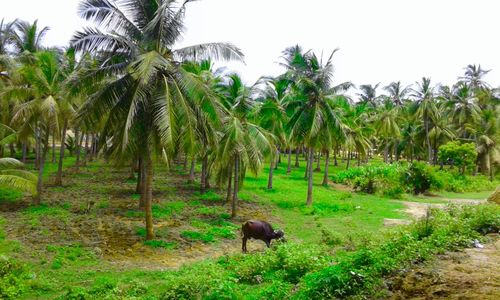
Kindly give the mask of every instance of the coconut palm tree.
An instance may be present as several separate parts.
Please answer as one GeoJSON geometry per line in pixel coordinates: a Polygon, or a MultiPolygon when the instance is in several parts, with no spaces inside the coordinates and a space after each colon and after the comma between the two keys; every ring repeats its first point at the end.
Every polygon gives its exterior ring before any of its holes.
{"type": "Polygon", "coordinates": [[[43,188],[43,173],[47,154],[49,150],[48,142],[50,133],[54,132],[58,132],[59,125],[58,120],[59,107],[58,102],[63,96],[63,85],[64,77],[62,72],[59,58],[57,53],[53,51],[42,51],[33,54],[33,64],[26,64],[21,68],[20,73],[22,78],[21,85],[13,86],[9,93],[23,102],[16,106],[12,122],[18,126],[18,133],[20,138],[25,140],[30,136],[34,134],[38,151],[39,161],[39,171],[37,185],[37,193],[34,199],[34,205],[40,204],[40,199],[43,188]]]}
{"type": "Polygon", "coordinates": [[[389,84],[390,85],[384,87],[384,89],[388,94],[388,96],[396,107],[401,107],[409,94],[411,90],[409,86],[405,87],[402,86],[400,81],[396,82],[393,82],[389,84]]]}
{"type": "Polygon", "coordinates": [[[400,128],[398,122],[398,110],[390,99],[389,101],[385,101],[383,105],[379,109],[376,115],[375,128],[384,146],[384,162],[388,162],[389,147],[394,142],[400,138],[400,128]]]}
{"type": "Polygon", "coordinates": [[[366,103],[372,108],[376,108],[379,103],[380,98],[377,94],[377,90],[381,83],[377,83],[377,84],[373,86],[370,84],[360,85],[359,88],[361,92],[357,94],[361,103],[366,103]]]}
{"type": "Polygon", "coordinates": [[[464,83],[470,87],[473,91],[477,91],[477,90],[489,88],[489,84],[484,81],[482,78],[492,70],[485,70],[481,68],[481,65],[476,66],[475,64],[473,65],[469,64],[465,69],[465,73],[463,77],[459,77],[459,83],[464,83]]]}
{"type": "Polygon", "coordinates": [[[0,184],[14,189],[23,191],[31,193],[35,197],[37,192],[36,185],[37,177],[29,171],[23,170],[25,164],[13,158],[0,158],[0,184]]]}
{"type": "MultiPolygon", "coordinates": [[[[274,135],[277,144],[273,145],[275,148],[270,158],[270,165],[267,189],[272,189],[273,185],[273,172],[278,162],[277,158],[280,154],[280,149],[285,148],[288,144],[287,136],[285,128],[287,121],[287,117],[285,107],[286,100],[291,82],[285,76],[274,78],[266,78],[265,81],[266,87],[263,89],[261,97],[263,100],[262,104],[258,107],[256,114],[261,127],[274,135]]],[[[290,168],[291,162],[291,153],[289,150],[288,155],[288,168],[290,168]]]]}
{"type": "Polygon", "coordinates": [[[463,83],[459,83],[454,87],[452,92],[451,97],[446,100],[446,104],[449,110],[452,119],[457,126],[459,131],[459,135],[463,138],[468,138],[468,131],[467,127],[473,127],[474,124],[478,122],[481,112],[481,108],[477,104],[477,99],[474,95],[472,90],[468,85],[463,83]]]}
{"type": "Polygon", "coordinates": [[[435,101],[434,89],[431,85],[431,81],[430,78],[423,77],[421,82],[416,82],[417,88],[413,90],[413,95],[416,99],[416,104],[418,108],[416,112],[417,116],[422,120],[424,126],[425,134],[425,139],[427,147],[428,162],[431,163],[432,161],[432,147],[429,136],[430,127],[432,126],[431,122],[433,122],[436,118],[437,107],[435,101]]]}
{"type": "Polygon", "coordinates": [[[232,217],[236,217],[237,213],[238,192],[242,185],[247,169],[251,170],[255,175],[260,169],[263,164],[265,155],[270,152],[275,141],[275,137],[264,129],[250,120],[249,115],[254,110],[255,102],[250,98],[251,90],[242,83],[241,78],[235,74],[228,75],[227,82],[220,83],[219,90],[222,96],[222,100],[226,105],[230,105],[229,114],[224,118],[220,137],[216,151],[215,158],[217,173],[222,182],[229,177],[228,190],[231,188],[231,178],[233,178],[232,187],[233,188],[231,205],[232,217]]]}
{"type": "Polygon", "coordinates": [[[241,60],[243,56],[240,50],[231,44],[211,43],[175,49],[176,43],[182,38],[186,6],[191,0],[180,3],[174,0],[136,0],[113,2],[102,0],[85,0],[80,4],[79,13],[83,18],[96,24],[96,28],[87,28],[76,33],[72,40],[72,46],[79,52],[97,53],[100,67],[95,70],[94,76],[98,78],[108,75],[117,75],[101,90],[89,98],[80,111],[81,118],[94,123],[105,115],[106,121],[100,140],[112,144],[111,148],[118,156],[121,149],[131,148],[141,156],[145,166],[143,192],[145,200],[145,208],[147,239],[153,239],[154,235],[151,209],[154,155],[165,151],[178,139],[179,127],[192,120],[193,115],[187,99],[193,90],[201,90],[209,96],[211,91],[195,76],[181,67],[184,60],[200,60],[208,58],[241,60]]]}
{"type": "Polygon", "coordinates": [[[493,181],[494,169],[495,165],[500,165],[500,118],[497,117],[500,113],[500,107],[496,106],[496,110],[483,110],[481,114],[480,123],[476,128],[474,134],[476,137],[476,149],[478,153],[478,161],[481,167],[481,172],[490,176],[490,180],[493,181]]]}
{"type": "Polygon", "coordinates": [[[289,64],[288,69],[293,81],[292,87],[293,99],[287,104],[295,111],[290,119],[288,126],[292,136],[303,136],[305,146],[308,147],[307,160],[308,158],[307,170],[308,188],[306,205],[311,206],[313,201],[313,166],[314,150],[320,148],[320,142],[327,135],[341,130],[341,122],[340,117],[334,109],[332,90],[333,70],[333,63],[332,59],[336,50],[332,52],[328,59],[324,62],[311,52],[302,53],[300,48],[295,47],[284,50],[288,57],[286,60],[289,64]]]}

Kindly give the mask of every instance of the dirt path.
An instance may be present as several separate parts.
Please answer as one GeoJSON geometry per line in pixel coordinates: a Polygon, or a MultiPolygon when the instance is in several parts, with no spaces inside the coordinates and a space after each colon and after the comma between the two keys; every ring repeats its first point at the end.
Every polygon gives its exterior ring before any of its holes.
{"type": "Polygon", "coordinates": [[[500,239],[498,235],[491,236],[492,242],[488,244],[483,248],[475,248],[467,249],[463,252],[457,252],[449,253],[439,257],[439,259],[428,265],[409,270],[398,275],[387,282],[392,294],[388,299],[492,299],[500,299],[500,239]]]}
{"type": "MultiPolygon", "coordinates": [[[[425,217],[429,208],[443,208],[448,204],[440,203],[425,203],[419,202],[403,201],[405,208],[401,210],[413,219],[419,219],[425,217]]],[[[486,202],[486,200],[460,199],[442,198],[444,199],[440,199],[449,203],[464,204],[471,205],[475,205],[486,202]]],[[[405,225],[411,223],[411,220],[405,219],[384,219],[384,225],[387,226],[405,225]]]]}

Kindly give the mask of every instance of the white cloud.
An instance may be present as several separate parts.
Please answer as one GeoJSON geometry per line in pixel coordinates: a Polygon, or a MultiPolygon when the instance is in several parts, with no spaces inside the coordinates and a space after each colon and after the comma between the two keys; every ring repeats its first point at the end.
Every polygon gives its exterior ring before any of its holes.
{"type": "MultiPolygon", "coordinates": [[[[463,68],[468,64],[480,64],[485,68],[493,69],[486,79],[495,86],[499,85],[500,68],[497,15],[500,10],[500,2],[493,0],[353,0],[347,1],[325,0],[255,0],[251,1],[235,0],[205,0],[189,4],[186,22],[188,29],[182,45],[204,42],[221,41],[232,42],[241,48],[246,55],[246,65],[230,62],[229,67],[239,71],[247,82],[251,83],[262,75],[278,75],[281,69],[275,64],[284,48],[296,44],[326,55],[335,48],[341,48],[335,56],[337,82],[350,80],[357,84],[381,82],[385,84],[398,79],[409,85],[423,76],[430,76],[435,83],[452,84],[463,72],[463,68]]],[[[0,0],[2,9],[0,15],[8,20],[16,18],[30,20],[39,19],[40,25],[47,25],[52,28],[47,37],[47,45],[65,45],[74,31],[85,24],[76,15],[77,0],[36,0],[14,1],[0,0]]]]}

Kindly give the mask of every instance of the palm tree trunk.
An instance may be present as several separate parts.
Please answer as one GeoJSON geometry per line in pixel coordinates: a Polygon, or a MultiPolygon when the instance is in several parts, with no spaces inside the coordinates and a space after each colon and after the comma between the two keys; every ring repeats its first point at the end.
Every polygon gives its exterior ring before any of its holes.
{"type": "Polygon", "coordinates": [[[9,145],[10,157],[14,157],[16,155],[16,151],[13,143],[10,143],[9,145]]]}
{"type": "Polygon", "coordinates": [[[271,155],[270,164],[270,168],[268,178],[268,182],[267,189],[270,190],[272,189],[273,178],[274,164],[277,164],[277,157],[272,157],[271,155]]]}
{"type": "Polygon", "coordinates": [[[384,163],[387,163],[388,161],[388,144],[386,141],[386,144],[384,148],[384,163]]]}
{"type": "Polygon", "coordinates": [[[63,163],[65,148],[65,141],[68,122],[69,121],[65,120],[64,121],[62,132],[60,150],[58,166],[55,183],[58,187],[62,185],[62,173],[63,163]]]}
{"type": "MultiPolygon", "coordinates": [[[[151,153],[146,153],[147,157],[145,159],[145,176],[143,191],[145,195],[144,199],[145,201],[144,205],[145,211],[146,233],[146,240],[150,240],[154,239],[155,235],[154,236],[152,209],[152,198],[153,166],[153,162],[151,157],[151,153]]],[[[146,151],[149,152],[149,149],[146,151]]]]}
{"type": "Polygon", "coordinates": [[[307,201],[307,206],[311,206],[313,201],[313,194],[312,196],[313,190],[313,171],[314,155],[314,151],[313,147],[310,147],[308,157],[308,164],[307,168],[309,169],[308,174],[308,182],[307,201]]]}
{"type": "Polygon", "coordinates": [[[428,149],[428,160],[426,160],[430,163],[432,163],[432,147],[430,142],[429,131],[429,122],[428,117],[425,117],[424,120],[425,132],[426,136],[425,136],[428,149]]]}
{"type": "Polygon", "coordinates": [[[38,169],[40,168],[41,149],[40,143],[41,145],[41,139],[40,135],[41,135],[40,127],[38,125],[37,128],[35,130],[35,168],[38,169]]]}
{"type": "Polygon", "coordinates": [[[292,158],[291,151],[291,147],[289,147],[288,150],[288,159],[287,174],[288,176],[291,172],[291,164],[292,158]]]}
{"type": "Polygon", "coordinates": [[[75,141],[76,147],[75,151],[76,159],[75,165],[77,170],[79,169],[81,153],[81,144],[83,140],[83,132],[80,136],[80,132],[77,128],[75,131],[75,141]]]}
{"type": "Polygon", "coordinates": [[[87,158],[89,149],[88,150],[89,142],[89,134],[88,132],[85,136],[85,142],[83,155],[82,166],[85,166],[87,162],[87,158]]]}
{"type": "Polygon", "coordinates": [[[56,150],[55,139],[56,135],[56,131],[54,128],[52,136],[52,157],[51,161],[53,164],[56,163],[56,150]]]}
{"type": "Polygon", "coordinates": [[[350,161],[351,153],[349,150],[347,153],[347,159],[346,170],[348,170],[350,165],[350,161]]]}
{"type": "Polygon", "coordinates": [[[195,179],[195,158],[193,157],[192,156],[191,163],[189,177],[188,183],[194,183],[195,179]]]}
{"type": "Polygon", "coordinates": [[[140,194],[139,205],[140,210],[145,208],[145,193],[143,192],[145,183],[145,167],[144,160],[141,156],[139,159],[138,166],[139,164],[138,173],[136,188],[136,194],[140,194]]]}
{"type": "Polygon", "coordinates": [[[232,218],[235,218],[237,214],[237,205],[238,197],[239,177],[239,158],[238,154],[235,154],[234,163],[234,184],[233,188],[232,207],[232,212],[231,214],[232,218]]]}
{"type": "Polygon", "coordinates": [[[27,145],[24,141],[22,144],[22,162],[25,163],[26,163],[27,157],[27,145]]]}
{"type": "Polygon", "coordinates": [[[493,182],[494,167],[494,163],[492,163],[492,159],[490,154],[490,150],[491,149],[487,148],[487,152],[486,154],[488,158],[489,162],[488,161],[489,169],[489,176],[490,182],[493,182]]]}
{"type": "Polygon", "coordinates": [[[334,151],[334,166],[338,166],[337,155],[337,148],[335,148],[334,151]]]}
{"type": "Polygon", "coordinates": [[[88,151],[89,153],[88,157],[88,161],[91,162],[93,161],[94,151],[95,134],[91,134],[90,137],[91,137],[91,141],[90,142],[88,151]]]}
{"type": "Polygon", "coordinates": [[[361,156],[359,152],[358,151],[357,158],[357,166],[359,167],[361,163],[361,156]]]}
{"type": "Polygon", "coordinates": [[[318,172],[322,171],[321,170],[320,165],[321,154],[321,151],[319,152],[318,153],[317,164],[315,170],[313,171],[318,172]]]}
{"type": "Polygon", "coordinates": [[[41,194],[43,190],[43,175],[46,159],[48,153],[49,147],[48,138],[49,140],[49,130],[46,130],[46,136],[44,142],[43,153],[41,153],[40,159],[40,163],[38,176],[36,190],[36,194],[33,198],[33,204],[37,206],[40,205],[41,201],[41,194]]]}
{"type": "Polygon", "coordinates": [[[296,168],[300,167],[299,156],[299,149],[297,146],[295,156],[295,166],[296,168]]]}
{"type": "Polygon", "coordinates": [[[329,157],[330,151],[328,150],[326,151],[325,164],[325,168],[323,180],[322,185],[324,186],[328,186],[328,180],[329,162],[329,157]]]}
{"type": "Polygon", "coordinates": [[[188,156],[189,155],[185,154],[183,165],[183,171],[185,172],[187,171],[188,161],[188,156]]]}
{"type": "Polygon", "coordinates": [[[277,170],[279,165],[281,162],[281,153],[279,148],[277,148],[277,157],[275,159],[274,169],[277,170]]]}
{"type": "Polygon", "coordinates": [[[207,176],[208,158],[206,154],[205,154],[202,160],[201,180],[200,183],[200,190],[201,194],[205,194],[206,192],[207,187],[206,186],[207,180],[206,182],[207,176]]]}
{"type": "Polygon", "coordinates": [[[232,179],[233,169],[231,164],[228,168],[228,179],[227,190],[226,199],[226,203],[229,203],[231,200],[232,191],[231,189],[232,183],[233,177],[232,179]]]}
{"type": "Polygon", "coordinates": [[[399,146],[399,140],[397,139],[396,138],[394,150],[394,154],[396,162],[398,162],[400,158],[400,154],[398,150],[399,146]]]}

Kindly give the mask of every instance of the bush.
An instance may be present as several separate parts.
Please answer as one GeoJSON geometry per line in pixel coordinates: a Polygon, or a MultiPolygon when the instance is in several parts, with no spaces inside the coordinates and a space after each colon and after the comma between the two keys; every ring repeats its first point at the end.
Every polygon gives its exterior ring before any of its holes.
{"type": "Polygon", "coordinates": [[[366,166],[363,167],[353,168],[340,172],[333,176],[333,182],[351,185],[355,190],[371,194],[378,194],[395,198],[399,198],[405,192],[399,175],[407,169],[404,164],[394,164],[390,165],[366,166]]]}
{"type": "Polygon", "coordinates": [[[412,225],[397,232],[390,233],[377,243],[370,244],[356,251],[339,254],[334,264],[318,271],[307,274],[300,280],[297,299],[320,299],[341,298],[362,293],[370,293],[381,281],[383,277],[394,271],[429,259],[435,254],[470,246],[473,239],[478,238],[480,233],[497,232],[500,227],[500,207],[493,205],[479,205],[477,206],[450,206],[445,210],[431,210],[428,217],[412,225]]]}
{"type": "Polygon", "coordinates": [[[432,167],[426,164],[421,162],[416,162],[411,164],[409,168],[403,175],[403,180],[406,185],[415,195],[424,193],[430,190],[432,184],[436,181],[433,174],[432,167]]]}
{"type": "Polygon", "coordinates": [[[26,283],[30,276],[24,267],[18,263],[10,259],[5,256],[0,255],[0,299],[16,299],[25,291],[27,286],[26,283]]]}

